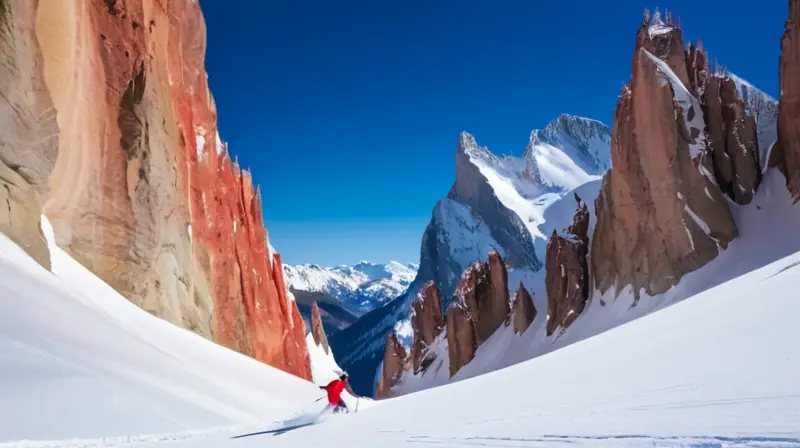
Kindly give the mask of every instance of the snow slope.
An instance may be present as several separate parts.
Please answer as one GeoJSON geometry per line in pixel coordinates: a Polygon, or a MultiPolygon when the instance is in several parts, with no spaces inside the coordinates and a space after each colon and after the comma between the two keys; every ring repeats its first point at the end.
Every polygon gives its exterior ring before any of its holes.
{"type": "Polygon", "coordinates": [[[290,289],[314,293],[321,293],[331,297],[341,303],[343,307],[357,314],[362,314],[379,307],[403,293],[415,277],[417,266],[413,264],[406,265],[393,261],[386,264],[376,264],[363,261],[353,266],[344,265],[331,268],[311,264],[301,265],[285,265],[284,270],[287,283],[290,289]]]}
{"type": "MultiPolygon", "coordinates": [[[[256,425],[293,415],[300,403],[312,403],[321,392],[312,384],[220,346],[153,316],[132,304],[51,243],[53,275],[37,264],[7,238],[0,233],[0,401],[0,446],[109,446],[128,441],[167,440],[197,437],[222,427],[256,425]]],[[[52,231],[44,220],[43,227],[52,243],[52,231]]]]}
{"type": "MultiPolygon", "coordinates": [[[[800,370],[797,286],[800,282],[800,252],[796,252],[800,206],[787,211],[788,199],[780,172],[771,169],[753,207],[735,209],[743,237],[699,276],[690,277],[671,293],[676,297],[706,289],[693,297],[554,352],[488,374],[382,402],[360,401],[359,413],[328,418],[315,425],[284,431],[276,420],[314,408],[308,404],[321,395],[314,386],[214,344],[147,314],[120,297],[58,249],[53,247],[56,276],[45,271],[5,237],[0,235],[0,394],[0,447],[217,447],[410,446],[503,446],[708,447],[800,447],[800,385],[795,374],[800,370]],[[716,279],[718,286],[708,290],[708,278],[716,279]],[[772,244],[763,244],[765,235],[772,236],[772,244]],[[770,263],[784,252],[790,255],[770,263]]],[[[611,315],[628,311],[625,294],[602,310],[611,315]]],[[[596,297],[590,306],[600,310],[596,297]]]]}
{"type": "Polygon", "coordinates": [[[797,380],[800,359],[795,350],[800,343],[800,328],[796,323],[800,308],[795,291],[800,283],[800,253],[795,253],[660,311],[552,353],[489,374],[410,395],[379,402],[370,410],[295,430],[236,439],[219,437],[176,443],[169,447],[332,447],[377,446],[384,448],[419,446],[551,447],[558,446],[628,447],[800,447],[800,384],[797,380]]]}

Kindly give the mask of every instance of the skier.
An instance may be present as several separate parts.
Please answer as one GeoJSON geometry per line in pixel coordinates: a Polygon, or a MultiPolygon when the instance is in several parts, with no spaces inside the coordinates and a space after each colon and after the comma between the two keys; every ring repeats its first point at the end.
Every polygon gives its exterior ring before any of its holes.
{"type": "Polygon", "coordinates": [[[332,381],[325,386],[318,386],[322,389],[327,391],[329,407],[333,407],[333,412],[335,413],[348,411],[347,407],[341,396],[342,391],[346,388],[347,372],[342,372],[338,379],[332,381]]]}

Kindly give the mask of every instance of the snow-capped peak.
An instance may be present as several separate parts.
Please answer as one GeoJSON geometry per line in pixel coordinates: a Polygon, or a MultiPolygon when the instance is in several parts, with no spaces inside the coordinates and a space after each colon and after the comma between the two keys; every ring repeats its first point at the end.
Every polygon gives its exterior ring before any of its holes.
{"type": "Polygon", "coordinates": [[[580,148],[588,151],[593,139],[598,139],[610,145],[611,135],[610,128],[600,121],[568,114],[563,114],[550,123],[543,130],[534,130],[531,135],[529,149],[533,146],[545,143],[557,146],[567,140],[571,143],[580,148]]]}
{"type": "Polygon", "coordinates": [[[596,120],[567,114],[563,114],[542,129],[533,131],[523,157],[530,171],[535,171],[546,184],[565,187],[571,189],[590,180],[589,177],[601,175],[611,167],[610,152],[611,131],[609,127],[596,120]]]}
{"type": "Polygon", "coordinates": [[[292,266],[288,264],[284,266],[286,280],[290,288],[303,291],[322,293],[331,297],[341,302],[343,306],[354,311],[367,312],[402,294],[416,276],[416,268],[412,266],[393,261],[386,264],[377,264],[367,261],[362,261],[354,265],[342,265],[331,268],[310,264],[292,266]]]}
{"type": "Polygon", "coordinates": [[[489,148],[479,145],[473,135],[466,131],[462,131],[459,136],[458,152],[466,155],[471,159],[476,159],[484,161],[491,164],[494,164],[498,162],[498,158],[491,152],[489,148]]]}

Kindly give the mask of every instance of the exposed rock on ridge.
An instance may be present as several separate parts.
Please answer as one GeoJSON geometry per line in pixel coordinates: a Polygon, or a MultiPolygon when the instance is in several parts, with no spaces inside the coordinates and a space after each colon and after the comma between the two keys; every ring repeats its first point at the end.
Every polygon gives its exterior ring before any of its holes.
{"type": "Polygon", "coordinates": [[[505,321],[510,312],[507,271],[503,260],[495,250],[489,254],[489,261],[485,263],[476,262],[465,271],[448,309],[446,317],[451,376],[472,360],[478,347],[494,333],[505,321]]]}
{"type": "Polygon", "coordinates": [[[745,104],[738,97],[736,84],[731,78],[714,74],[709,79],[702,97],[708,132],[708,145],[714,161],[716,180],[722,191],[737,203],[743,205],[750,203],[761,182],[762,177],[760,159],[760,151],[755,118],[745,115],[745,104]]]}
{"type": "Polygon", "coordinates": [[[528,329],[537,316],[537,311],[530,294],[521,282],[516,293],[512,308],[513,310],[513,318],[514,330],[516,334],[522,334],[528,329]]]}
{"type": "Polygon", "coordinates": [[[781,51],[779,63],[780,92],[781,92],[779,108],[777,151],[773,153],[772,165],[779,165],[787,179],[787,185],[796,203],[800,198],[800,0],[789,0],[789,15],[785,25],[785,30],[781,39],[781,51]]]}
{"type": "MultiPolygon", "coordinates": [[[[477,348],[499,328],[511,319],[506,265],[498,252],[490,252],[487,263],[475,262],[464,273],[447,311],[445,329],[449,356],[449,370],[451,377],[473,359],[477,348]]],[[[389,335],[384,353],[384,362],[376,390],[376,398],[385,398],[391,395],[391,390],[406,371],[417,375],[430,368],[436,360],[435,353],[430,350],[438,340],[443,328],[440,293],[435,283],[431,281],[425,284],[412,304],[412,318],[413,338],[408,358],[394,331],[389,335]]],[[[514,321],[518,333],[524,332],[535,318],[536,312],[530,296],[521,285],[515,303],[516,315],[514,321]]]]}
{"type": "Polygon", "coordinates": [[[587,258],[589,246],[589,214],[588,207],[576,193],[575,198],[578,204],[573,223],[567,230],[567,234],[560,234],[554,230],[547,246],[546,259],[546,286],[548,302],[548,317],[546,330],[548,337],[558,328],[567,329],[583,311],[589,296],[589,275],[587,258]]]}
{"type": "Polygon", "coordinates": [[[406,359],[407,355],[404,347],[398,340],[396,335],[393,331],[387,338],[382,371],[376,390],[375,398],[387,398],[391,396],[391,388],[395,385],[402,375],[407,369],[406,359]]]}
{"type": "Polygon", "coordinates": [[[0,54],[6,55],[0,65],[0,120],[4,121],[0,160],[0,204],[12,204],[6,213],[0,205],[0,230],[14,238],[45,265],[47,258],[38,228],[39,207],[52,224],[58,245],[123,295],[147,311],[222,344],[304,378],[311,378],[303,323],[296,306],[287,296],[279,254],[269,254],[267,233],[262,223],[260,198],[249,175],[230,160],[216,130],[216,111],[204,68],[205,26],[198,2],[141,0],[121,2],[87,2],[74,0],[0,1],[0,54]]]}
{"type": "Polygon", "coordinates": [[[612,168],[603,180],[601,191],[596,201],[597,225],[592,239],[591,262],[596,285],[603,292],[614,286],[618,294],[628,284],[638,300],[641,289],[650,295],[661,293],[678,283],[684,275],[708,263],[736,236],[737,232],[730,210],[714,179],[712,159],[706,150],[704,134],[705,124],[699,102],[686,88],[693,85],[689,80],[681,29],[662,23],[644,23],[637,35],[637,43],[633,58],[633,75],[630,84],[623,89],[616,109],[612,138],[612,168]]]}
{"type": "MultiPolygon", "coordinates": [[[[490,158],[497,158],[486,149],[477,144],[473,136],[466,132],[462,132],[459,137],[458,148],[456,155],[456,179],[449,193],[448,198],[470,207],[473,212],[482,218],[494,239],[508,251],[503,255],[507,261],[517,267],[528,267],[535,271],[541,269],[542,263],[536,258],[532,237],[526,226],[515,212],[505,207],[499,202],[495,193],[480,170],[470,159],[490,158]]],[[[452,293],[452,289],[441,289],[446,293],[452,293]]]]}
{"type": "Polygon", "coordinates": [[[314,341],[317,346],[321,346],[328,355],[330,352],[327,336],[324,329],[320,313],[320,309],[315,301],[312,305],[311,317],[312,335],[314,341]]]}
{"type": "Polygon", "coordinates": [[[413,339],[411,347],[411,362],[415,373],[425,369],[436,359],[434,354],[427,351],[442,331],[444,325],[441,307],[441,300],[439,290],[432,280],[425,284],[412,303],[412,317],[413,339]]]}

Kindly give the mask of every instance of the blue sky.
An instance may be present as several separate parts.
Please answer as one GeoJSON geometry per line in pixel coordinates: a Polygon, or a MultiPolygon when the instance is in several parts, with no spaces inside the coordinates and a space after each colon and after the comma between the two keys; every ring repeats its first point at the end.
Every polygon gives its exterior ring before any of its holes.
{"type": "Polygon", "coordinates": [[[777,96],[779,40],[787,13],[787,1],[687,0],[653,3],[631,0],[615,1],[613,7],[594,1],[543,2],[516,0],[406,0],[399,2],[340,0],[250,1],[247,6],[216,0],[201,1],[208,28],[207,72],[218,110],[221,136],[262,188],[264,217],[273,242],[287,263],[344,264],[361,260],[418,262],[421,237],[435,203],[445,196],[454,178],[454,157],[458,133],[465,128],[496,153],[521,154],[532,129],[541,128],[564,111],[610,123],[620,87],[628,80],[634,39],[644,8],[666,7],[680,18],[687,40],[700,35],[710,55],[772,96],[777,96]]]}

